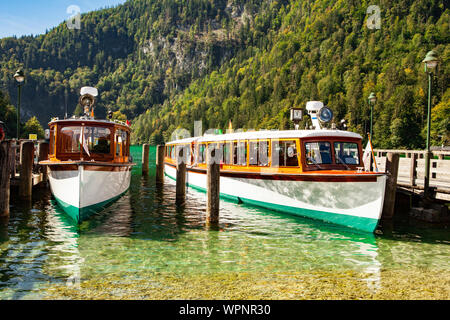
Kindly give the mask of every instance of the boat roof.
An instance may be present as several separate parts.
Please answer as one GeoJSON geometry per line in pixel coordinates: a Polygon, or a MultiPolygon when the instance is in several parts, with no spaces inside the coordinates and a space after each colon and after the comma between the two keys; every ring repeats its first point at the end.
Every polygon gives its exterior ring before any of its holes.
{"type": "Polygon", "coordinates": [[[167,143],[171,144],[190,143],[194,141],[199,142],[209,142],[230,140],[267,139],[299,138],[322,137],[334,137],[353,138],[362,139],[361,135],[353,132],[338,130],[331,130],[323,129],[321,130],[272,130],[252,131],[221,134],[206,134],[203,136],[193,137],[175,140],[167,143]]]}
{"type": "Polygon", "coordinates": [[[80,117],[78,118],[72,118],[62,119],[54,118],[48,123],[51,124],[55,123],[74,122],[79,122],[97,124],[103,124],[118,125],[122,125],[126,127],[131,127],[125,123],[127,122],[125,122],[118,120],[97,119],[96,119],[80,117]]]}

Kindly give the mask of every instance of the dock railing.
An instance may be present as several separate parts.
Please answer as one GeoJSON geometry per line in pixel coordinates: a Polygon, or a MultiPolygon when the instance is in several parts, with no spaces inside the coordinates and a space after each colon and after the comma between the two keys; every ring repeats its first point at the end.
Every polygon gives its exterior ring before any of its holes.
{"type": "Polygon", "coordinates": [[[39,161],[47,159],[49,149],[48,142],[22,139],[20,140],[10,140],[10,151],[9,153],[10,159],[9,163],[10,167],[9,169],[11,181],[11,186],[20,186],[21,182],[26,177],[21,177],[21,170],[24,165],[31,166],[31,175],[30,179],[33,186],[47,181],[46,171],[46,167],[39,165],[39,161]],[[28,151],[28,149],[20,148],[26,143],[31,147],[30,143],[33,143],[32,151],[28,151]],[[31,161],[25,161],[29,157],[24,157],[24,152],[32,152],[29,156],[31,161]]]}
{"type": "MultiPolygon", "coordinates": [[[[385,172],[386,164],[386,157],[387,153],[395,153],[400,155],[397,181],[397,186],[420,191],[424,189],[425,169],[425,155],[426,151],[422,150],[396,150],[374,149],[375,158],[379,172],[385,172]]],[[[434,189],[436,199],[450,200],[450,160],[446,160],[445,158],[450,156],[450,151],[432,151],[433,157],[430,161],[430,187],[434,189]]]]}

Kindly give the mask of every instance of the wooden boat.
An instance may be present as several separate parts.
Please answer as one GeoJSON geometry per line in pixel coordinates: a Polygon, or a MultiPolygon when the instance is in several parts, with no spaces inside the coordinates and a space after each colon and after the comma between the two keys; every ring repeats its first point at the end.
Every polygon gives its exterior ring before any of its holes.
{"type": "Polygon", "coordinates": [[[104,120],[94,120],[92,108],[93,96],[85,93],[84,98],[91,101],[84,101],[90,106],[86,110],[86,115],[79,118],[61,119],[55,118],[49,123],[50,133],[50,139],[49,160],[39,162],[48,167],[48,176],[52,193],[58,203],[70,217],[76,221],[80,222],[118,198],[126,192],[130,184],[132,163],[130,153],[130,126],[126,123],[120,121],[104,120]]]}
{"type": "Polygon", "coordinates": [[[386,180],[386,175],[382,173],[364,171],[362,160],[362,137],[358,134],[348,131],[321,129],[312,130],[260,131],[208,135],[172,141],[165,145],[165,175],[176,180],[177,153],[182,148],[187,169],[187,185],[206,192],[207,154],[215,150],[214,159],[220,163],[220,196],[240,202],[282,212],[316,219],[368,232],[374,232],[382,213],[386,180]]]}

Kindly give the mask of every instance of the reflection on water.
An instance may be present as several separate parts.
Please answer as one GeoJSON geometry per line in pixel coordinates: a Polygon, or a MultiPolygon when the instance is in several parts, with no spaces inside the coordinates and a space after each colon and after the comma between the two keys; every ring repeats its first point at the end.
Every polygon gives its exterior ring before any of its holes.
{"type": "MultiPolygon", "coordinates": [[[[0,227],[0,299],[41,298],[40,288],[56,285],[79,286],[80,281],[96,276],[121,275],[125,283],[153,271],[177,274],[195,274],[241,272],[287,273],[316,270],[352,270],[364,275],[362,279],[370,290],[378,290],[380,286],[381,269],[415,267],[448,268],[450,238],[447,233],[438,233],[437,239],[431,234],[422,237],[417,230],[392,231],[386,236],[355,232],[345,228],[221,200],[220,224],[217,229],[205,227],[205,195],[189,188],[185,207],[176,207],[175,202],[175,183],[167,178],[162,189],[154,185],[154,162],[149,177],[141,177],[139,167],[134,168],[130,190],[121,198],[103,211],[76,227],[57,206],[48,190],[41,190],[35,194],[32,207],[14,202],[9,223],[0,227]]],[[[140,147],[132,150],[135,163],[140,163],[140,147]]],[[[154,148],[150,157],[154,159],[154,148]]]]}

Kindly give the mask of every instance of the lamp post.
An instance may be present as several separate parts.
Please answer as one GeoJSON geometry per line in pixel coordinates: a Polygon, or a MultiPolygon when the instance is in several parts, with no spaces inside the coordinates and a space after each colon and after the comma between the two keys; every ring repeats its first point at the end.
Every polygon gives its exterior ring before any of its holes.
{"type": "Polygon", "coordinates": [[[438,63],[438,59],[434,51],[429,51],[423,61],[424,65],[425,71],[428,75],[428,94],[427,129],[426,151],[425,156],[425,169],[424,190],[424,194],[425,198],[429,198],[429,184],[430,162],[431,155],[430,146],[430,138],[431,116],[431,108],[432,86],[432,76],[436,68],[438,63]]]}
{"type": "Polygon", "coordinates": [[[374,92],[371,92],[368,98],[368,102],[370,107],[370,137],[372,140],[373,124],[373,106],[375,105],[376,101],[376,96],[374,92]]]}
{"type": "MultiPolygon", "coordinates": [[[[369,135],[371,145],[372,144],[373,136],[372,137],[373,131],[373,106],[375,105],[376,101],[376,96],[374,92],[371,92],[368,98],[368,102],[370,107],[370,131],[369,135]]],[[[370,163],[369,170],[372,171],[372,158],[370,158],[370,163]]]]}
{"type": "Polygon", "coordinates": [[[21,94],[21,87],[25,79],[25,77],[24,73],[22,69],[18,69],[14,75],[14,77],[17,83],[18,89],[18,98],[17,117],[17,140],[21,139],[20,138],[20,114],[21,94]]]}

